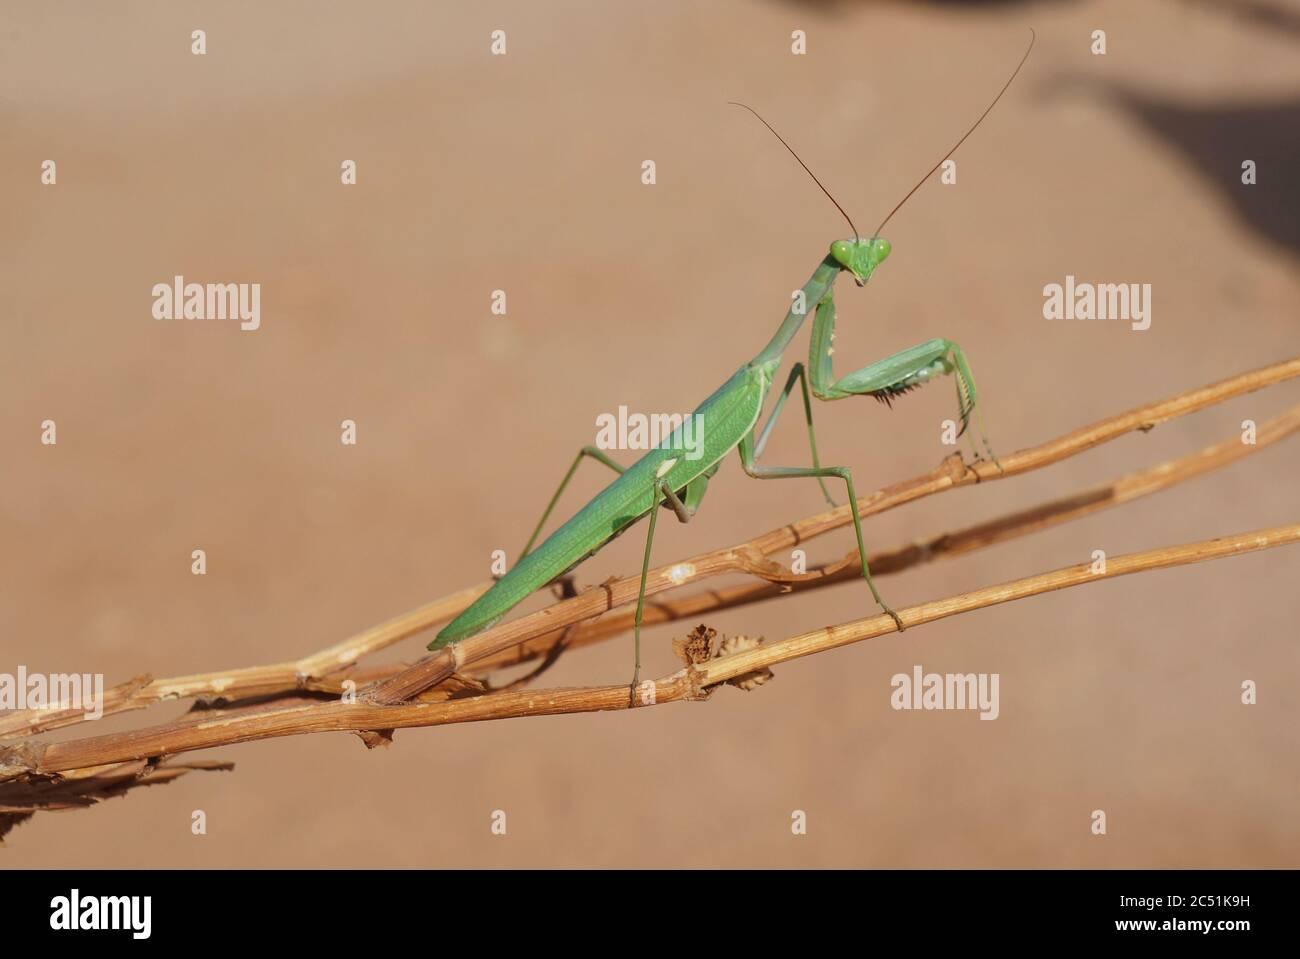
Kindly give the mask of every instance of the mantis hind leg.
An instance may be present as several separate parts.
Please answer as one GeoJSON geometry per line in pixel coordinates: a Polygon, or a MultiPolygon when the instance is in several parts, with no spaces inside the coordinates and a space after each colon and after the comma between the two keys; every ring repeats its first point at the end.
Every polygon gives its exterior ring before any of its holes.
{"type": "MultiPolygon", "coordinates": [[[[954,375],[958,402],[959,436],[966,433],[973,412],[976,417],[982,444],[994,464],[1001,470],[1001,465],[991,447],[984,424],[974,379],[962,348],[952,341],[940,337],[899,352],[835,380],[833,372],[835,309],[833,297],[829,292],[818,305],[810,346],[809,365],[813,394],[823,400],[836,400],[855,395],[870,395],[888,405],[896,398],[942,375],[954,375]]],[[[973,437],[969,438],[973,454],[981,458],[973,437]]]]}
{"type": "Polygon", "coordinates": [[[845,481],[863,576],[875,600],[882,610],[893,619],[900,632],[905,629],[902,620],[881,596],[875,585],[870,572],[857,506],[857,499],[850,469],[846,467],[763,467],[756,464],[757,455],[755,451],[754,435],[752,431],[739,443],[739,453],[744,471],[752,477],[760,479],[808,478],[834,477],[845,481]]]}
{"type": "Polygon", "coordinates": [[[557,503],[575,473],[578,466],[584,457],[589,457],[607,466],[621,475],[626,469],[609,457],[604,452],[593,446],[584,446],[578,453],[552,497],[527,542],[520,555],[520,560],[528,555],[557,503]]]}
{"type": "MultiPolygon", "coordinates": [[[[520,560],[528,555],[581,461],[585,457],[592,458],[620,474],[625,473],[625,468],[596,447],[584,446],[579,452],[553,495],[520,555],[520,560]]],[[[692,516],[703,496],[709,477],[717,469],[715,467],[689,484],[684,491],[684,502],[679,502],[676,496],[666,500],[662,505],[675,509],[684,505],[692,516]]]]}

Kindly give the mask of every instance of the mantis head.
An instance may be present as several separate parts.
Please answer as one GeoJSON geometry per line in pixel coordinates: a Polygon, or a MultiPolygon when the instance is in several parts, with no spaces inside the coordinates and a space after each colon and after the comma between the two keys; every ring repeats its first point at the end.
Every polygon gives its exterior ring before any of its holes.
{"type": "Polygon", "coordinates": [[[851,240],[837,240],[831,244],[830,253],[842,268],[852,273],[858,286],[863,286],[870,278],[875,269],[887,258],[891,251],[891,244],[885,238],[877,236],[869,239],[855,238],[851,240]]]}

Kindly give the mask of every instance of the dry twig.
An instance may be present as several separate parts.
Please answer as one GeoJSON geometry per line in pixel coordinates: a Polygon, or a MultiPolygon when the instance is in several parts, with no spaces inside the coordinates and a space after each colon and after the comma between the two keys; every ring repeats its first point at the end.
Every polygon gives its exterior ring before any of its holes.
{"type": "MultiPolygon", "coordinates": [[[[454,670],[469,664],[486,671],[541,656],[548,658],[532,679],[562,650],[594,642],[629,628],[631,611],[589,623],[595,617],[636,597],[638,576],[608,583],[483,633],[410,667],[354,672],[360,658],[453,617],[490,584],[451,594],[298,661],[162,680],[139,676],[110,691],[106,715],[174,699],[215,697],[218,705],[168,725],[50,745],[30,738],[31,732],[84,721],[79,711],[26,711],[0,718],[0,739],[22,737],[0,748],[0,833],[38,810],[81,807],[141,785],[168,781],[192,769],[230,768],[210,761],[162,766],[166,756],[209,747],[303,733],[355,731],[371,746],[388,742],[395,728],[630,707],[628,688],[623,685],[529,691],[514,683],[500,691],[454,670]],[[373,683],[362,701],[340,701],[347,686],[373,683]]],[[[1244,457],[1300,430],[1300,406],[1263,424],[1253,447],[1233,438],[1182,458],[1125,476],[1111,483],[929,540],[873,556],[873,570],[883,573],[992,545],[1158,491],[1244,457]]],[[[858,575],[857,552],[806,574],[790,574],[767,556],[849,523],[848,505],[770,531],[740,545],[658,568],[649,577],[647,591],[654,594],[728,572],[747,572],[763,581],[651,605],[647,622],[664,622],[842,581],[858,575]]],[[[643,705],[704,698],[721,682],[757,687],[775,664],[894,631],[890,617],[876,616],[768,643],[734,642],[711,654],[712,631],[701,626],[681,648],[687,668],[653,682],[643,705]]],[[[1148,569],[1166,568],[1300,541],[1300,524],[1111,558],[1102,574],[1087,565],[1073,566],[901,610],[908,627],[1045,592],[1148,569]]],[[[1006,476],[1041,468],[1124,434],[1299,375],[1300,357],[1111,417],[1003,460],[1006,476]]],[[[858,500],[863,517],[948,489],[1001,477],[989,463],[968,466],[951,456],[933,471],[858,500]]]]}
{"type": "MultiPolygon", "coordinates": [[[[24,743],[0,749],[0,803],[5,803],[6,780],[26,780],[65,771],[147,759],[228,744],[309,733],[419,727],[530,716],[599,711],[705,698],[714,685],[767,670],[780,663],[897,631],[892,618],[878,615],[762,644],[684,668],[673,675],[654,680],[636,705],[630,702],[627,685],[505,692],[434,702],[386,706],[360,702],[281,706],[189,720],[163,726],[53,744],[24,743]]],[[[1102,581],[1142,571],[1174,567],[1300,542],[1300,523],[1108,558],[1103,572],[1095,572],[1091,563],[1079,564],[899,610],[906,627],[915,627],[959,614],[1052,591],[1102,581]]]]}
{"type": "MultiPolygon", "coordinates": [[[[310,691],[333,691],[361,658],[452,618],[492,584],[485,583],[445,596],[297,661],[158,680],[141,675],[106,692],[104,715],[148,707],[164,701],[203,697],[237,700],[310,691]]],[[[946,555],[955,555],[1018,536],[1156,491],[1241,458],[1294,432],[1300,424],[1300,408],[1295,408],[1261,426],[1256,447],[1230,439],[1185,458],[1124,477],[1112,483],[920,544],[912,544],[871,557],[873,571],[883,574],[946,555]]],[[[647,605],[648,625],[770,598],[785,592],[839,582],[857,575],[856,550],[840,562],[798,576],[787,573],[765,556],[851,522],[846,506],[781,527],[731,549],[719,550],[653,570],[648,592],[655,593],[729,572],[752,572],[766,581],[647,605]]],[[[1102,420],[1004,460],[1009,475],[1051,464],[1136,429],[1146,430],[1157,423],[1300,375],[1300,357],[1255,370],[1102,420]]],[[[637,577],[628,577],[484,633],[468,641],[495,647],[489,652],[466,653],[464,660],[482,671],[546,655],[564,632],[557,616],[571,624],[592,618],[635,597],[637,577]]],[[[876,492],[858,502],[865,517],[932,493],[998,476],[987,463],[973,471],[952,456],[930,473],[876,492]]],[[[0,741],[81,722],[81,711],[27,710],[0,717],[0,741]]],[[[381,672],[396,682],[379,688],[380,703],[445,680],[446,651],[392,677],[390,669],[381,672]]],[[[572,649],[617,634],[630,626],[630,612],[572,629],[568,645],[572,649]]]]}

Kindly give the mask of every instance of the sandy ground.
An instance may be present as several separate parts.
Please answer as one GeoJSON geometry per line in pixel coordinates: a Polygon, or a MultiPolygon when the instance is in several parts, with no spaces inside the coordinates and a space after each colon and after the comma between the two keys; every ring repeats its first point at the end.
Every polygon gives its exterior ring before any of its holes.
{"type": "MultiPolygon", "coordinates": [[[[888,227],[894,254],[864,290],[840,286],[839,372],[937,335],[962,343],[974,366],[995,448],[1014,451],[1104,415],[1297,353],[1300,314],[1294,181],[1300,72],[1295,5],[1100,1],[1032,4],[519,3],[467,10],[421,3],[125,4],[122,11],[55,3],[6,11],[1,31],[4,349],[1,355],[0,668],[165,676],[293,658],[485,576],[492,549],[516,550],[599,412],[687,410],[759,349],[843,222],[778,144],[728,98],[761,108],[868,230],[984,108],[1037,28],[1039,43],[1018,84],[958,155],[958,184],[924,187],[888,227]],[[178,274],[200,282],[260,282],[262,328],[151,319],[151,287],[178,274]],[[1043,287],[1066,278],[1152,284],[1152,327],[1043,320],[1043,287]],[[1241,159],[1258,159],[1258,185],[1240,185],[1241,159]],[[494,28],[507,30],[507,56],[487,53],[494,28]],[[339,185],[342,160],[358,162],[358,185],[339,185]],[[207,30],[207,56],[189,53],[192,29],[207,30]],[[358,445],[339,443],[341,420],[357,421],[358,445]],[[208,575],[190,575],[194,548],[207,550],[208,575]],[[57,447],[38,442],[44,419],[57,421],[57,447]],[[808,32],[808,55],[790,55],[794,29],[808,32]],[[1090,55],[1090,31],[1101,28],[1110,52],[1090,55]],[[496,288],[508,293],[506,317],[488,311],[496,288]],[[57,186],[38,182],[47,158],[57,160],[57,186]],[[657,184],[639,182],[644,159],[656,161],[657,184]]],[[[788,664],[759,692],[722,691],[707,705],[402,732],[391,749],[368,752],[346,734],[240,745],[203,754],[236,761],[235,772],[199,774],[85,811],[40,816],[9,835],[3,866],[1300,866],[1299,556],[1293,548],[1056,593],[788,664]],[[889,677],[913,668],[1000,674],[1001,716],[891,710],[889,677]],[[1258,705],[1238,702],[1245,679],[1259,683],[1258,705]],[[1094,809],[1107,811],[1108,835],[1089,834],[1094,809]],[[792,810],[807,813],[808,835],[791,835],[792,810]],[[490,833],[492,811],[507,812],[507,836],[490,833]],[[196,809],[207,813],[207,836],[190,834],[196,809]]],[[[881,581],[896,607],[1110,554],[1296,521],[1300,444],[1294,440],[1175,490],[1017,543],[881,581]]],[[[870,520],[866,536],[877,548],[929,536],[1198,449],[1300,400],[1295,382],[1129,437],[1043,473],[946,495],[870,520]]],[[[927,470],[945,454],[938,423],[954,411],[946,384],[885,408],[856,399],[817,409],[823,457],[851,466],[866,489],[927,470]]],[[[737,541],[820,508],[815,483],[754,483],[728,462],[693,525],[660,524],[662,560],[737,541]]],[[[778,637],[874,611],[860,583],[712,617],[717,629],[778,637]]],[[[629,638],[568,656],[547,677],[555,685],[623,681],[632,667],[629,638]]],[[[644,540],[634,532],[581,568],[583,586],[635,568],[644,540]]],[[[772,440],[770,463],[805,462],[797,413],[772,440]]],[[[670,671],[672,627],[647,631],[649,671],[670,671]]],[[[564,504],[574,509],[606,479],[585,468],[564,504]]],[[[813,562],[850,548],[847,529],[809,547],[813,562]]],[[[388,659],[418,656],[419,638],[388,659]]]]}

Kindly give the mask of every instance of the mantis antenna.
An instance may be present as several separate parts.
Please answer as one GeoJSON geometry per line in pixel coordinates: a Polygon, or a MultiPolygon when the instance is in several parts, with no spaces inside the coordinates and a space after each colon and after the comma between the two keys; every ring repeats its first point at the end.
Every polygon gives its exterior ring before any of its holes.
{"type": "Polygon", "coordinates": [[[989,105],[972,126],[942,158],[922,177],[884,219],[873,233],[873,237],[878,236],[883,228],[892,217],[947,159],[956,151],[984,120],[1013,82],[1030,55],[1036,39],[1036,34],[1031,27],[1031,40],[1022,58],[1010,77],[989,105]]]}
{"type": "Polygon", "coordinates": [[[747,110],[766,126],[799,163],[822,191],[831,201],[844,217],[854,232],[855,241],[860,241],[859,231],[845,210],[785,139],[755,110],[746,104],[736,101],[728,101],[729,105],[739,106],[747,110]]]}

